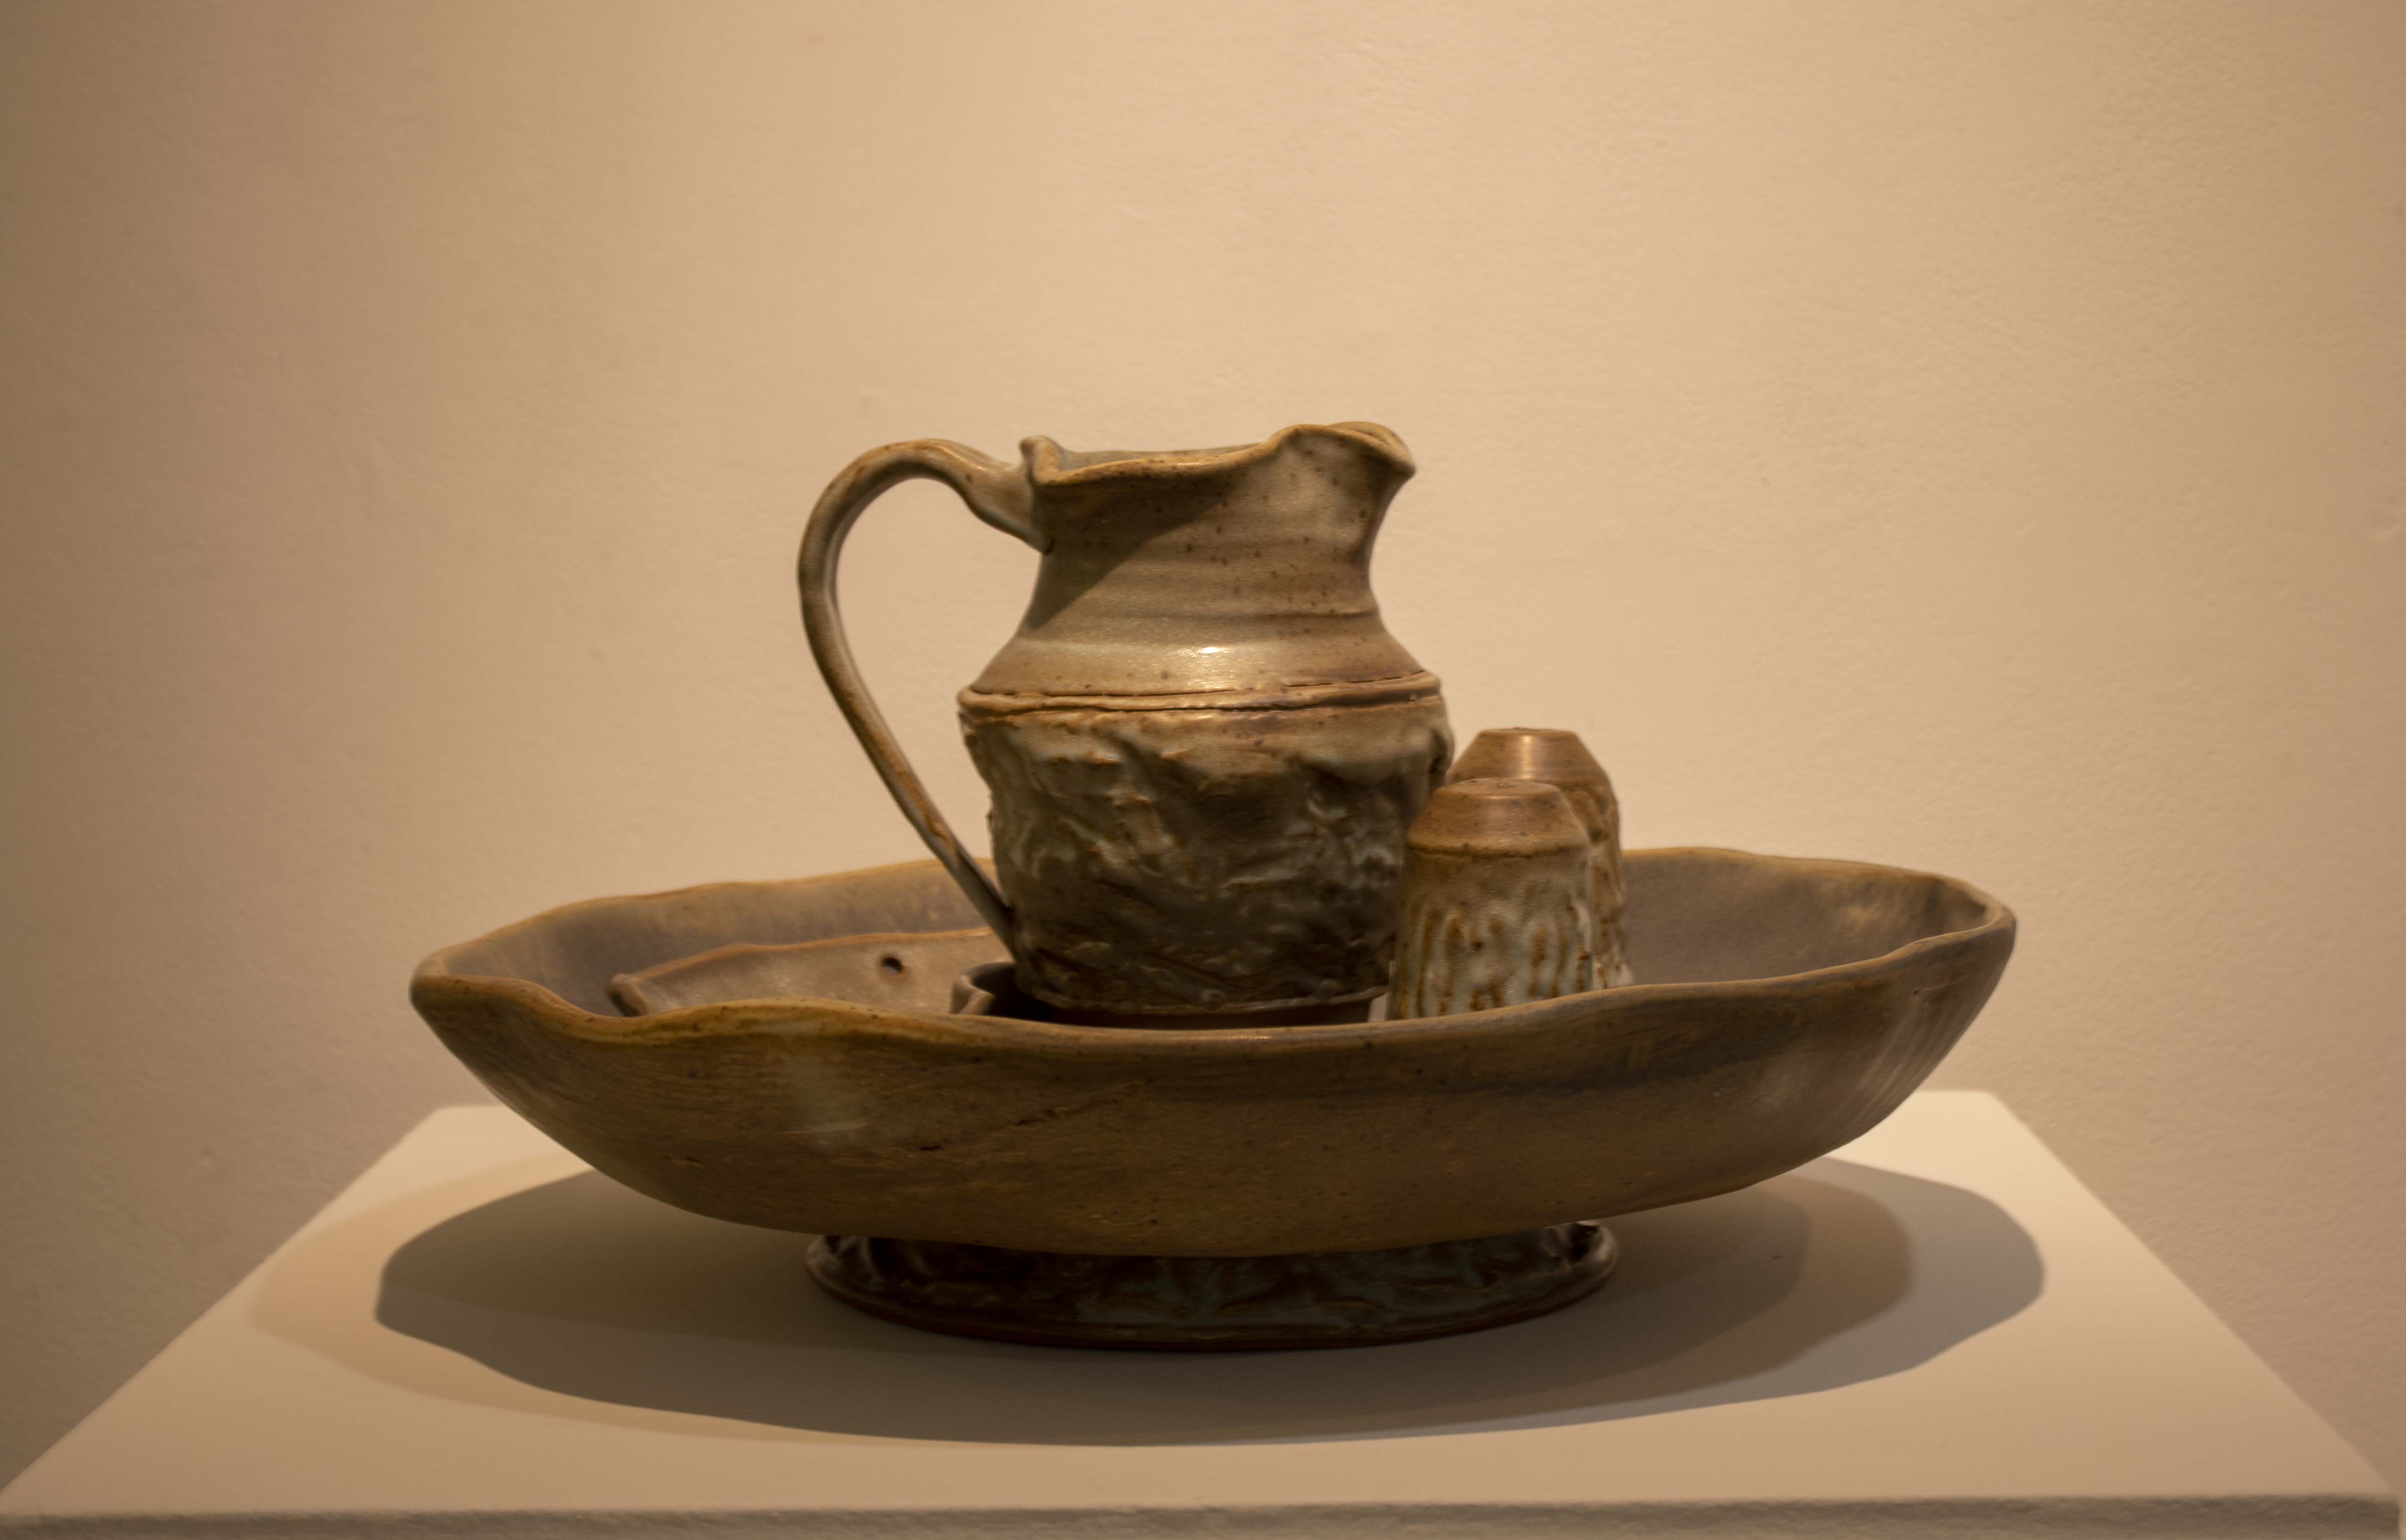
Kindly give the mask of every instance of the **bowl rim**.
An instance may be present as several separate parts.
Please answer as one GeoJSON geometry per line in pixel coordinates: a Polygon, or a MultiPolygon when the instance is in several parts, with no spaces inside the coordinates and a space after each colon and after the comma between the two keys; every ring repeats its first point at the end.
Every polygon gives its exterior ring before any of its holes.
{"type": "Polygon", "coordinates": [[[1507,1032],[1546,1023],[1561,1012],[1709,997],[1738,998],[1845,984],[1890,971],[1930,954],[2011,939],[2017,925],[2013,911],[1985,890],[1960,879],[1914,869],[1840,858],[1771,855],[1717,846],[1665,846],[1623,853],[1769,864],[1832,874],[1877,874],[1932,882],[1978,907],[1979,920],[1967,927],[1925,935],[1877,955],[1807,970],[1741,980],[1630,984],[1455,1014],[1389,1022],[1190,1029],[1096,1026],[885,1008],[828,997],[796,996],[727,1001],[638,1017],[602,1015],[580,1007],[543,983],[505,975],[452,971],[454,955],[577,912],[737,888],[779,888],[939,866],[929,859],[799,878],[724,881],[644,894],[606,896],[561,904],[427,954],[412,972],[410,991],[509,998],[573,1036],[619,1043],[686,1041],[708,1037],[825,1034],[830,1031],[901,1032],[920,1038],[996,1049],[1103,1048],[1147,1056],[1356,1045],[1370,1037],[1387,1042],[1507,1032]]]}

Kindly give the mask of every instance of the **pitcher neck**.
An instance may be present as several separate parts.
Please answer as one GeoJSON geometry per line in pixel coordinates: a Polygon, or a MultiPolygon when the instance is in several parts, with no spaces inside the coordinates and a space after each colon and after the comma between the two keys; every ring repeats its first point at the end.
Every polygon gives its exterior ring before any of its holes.
{"type": "Polygon", "coordinates": [[[1170,453],[1069,452],[1042,438],[1026,443],[1035,527],[1044,554],[1035,592],[1018,631],[971,686],[981,694],[1117,697],[1272,690],[1391,679],[1419,673],[1419,663],[1386,631],[1368,581],[1369,559],[1387,505],[1413,467],[1399,440],[1375,424],[1295,427],[1247,448],[1170,453]]]}

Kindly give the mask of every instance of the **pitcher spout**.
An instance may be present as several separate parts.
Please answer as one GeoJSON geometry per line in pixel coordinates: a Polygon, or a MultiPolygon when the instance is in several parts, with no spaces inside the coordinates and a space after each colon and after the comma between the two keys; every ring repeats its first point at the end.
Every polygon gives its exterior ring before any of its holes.
{"type": "Polygon", "coordinates": [[[1253,445],[1181,451],[1069,450],[1044,435],[1027,437],[1020,445],[1031,485],[1040,491],[1129,478],[1201,478],[1228,473],[1268,461],[1300,444],[1326,443],[1350,446],[1383,463],[1395,487],[1415,473],[1416,464],[1398,434],[1381,425],[1365,422],[1343,422],[1330,425],[1306,424],[1290,427],[1253,445]]]}

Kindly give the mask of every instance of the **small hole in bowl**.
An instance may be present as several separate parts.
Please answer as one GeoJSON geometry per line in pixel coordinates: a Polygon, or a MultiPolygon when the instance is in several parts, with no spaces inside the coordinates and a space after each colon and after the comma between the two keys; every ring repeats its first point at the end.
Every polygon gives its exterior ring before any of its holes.
{"type": "Polygon", "coordinates": [[[899,976],[905,971],[904,961],[898,955],[889,954],[880,957],[878,963],[879,969],[888,976],[899,976]]]}

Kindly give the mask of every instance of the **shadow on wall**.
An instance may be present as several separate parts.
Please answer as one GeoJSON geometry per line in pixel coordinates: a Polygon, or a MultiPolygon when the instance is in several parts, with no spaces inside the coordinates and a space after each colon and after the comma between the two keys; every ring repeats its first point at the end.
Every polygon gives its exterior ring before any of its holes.
{"type": "Polygon", "coordinates": [[[2001,1208],[1959,1188],[1828,1158],[1742,1193],[1613,1221],[1625,1260],[1601,1294],[1550,1317],[1483,1333],[1416,1344],[1337,1351],[1186,1355],[1047,1349],[933,1335],[864,1317],[821,1294],[802,1272],[803,1236],[730,1225],[663,1206],[588,1171],[513,1193],[425,1223],[441,1193],[389,1206],[311,1235],[273,1265],[258,1307],[262,1326],[372,1374],[430,1393],[571,1417],[752,1438],[832,1434],[980,1442],[1116,1445],[1310,1440],[1582,1422],[1808,1392],[1902,1372],[2017,1313],[2040,1295],[2044,1270],[2032,1241],[2001,1208]]]}

